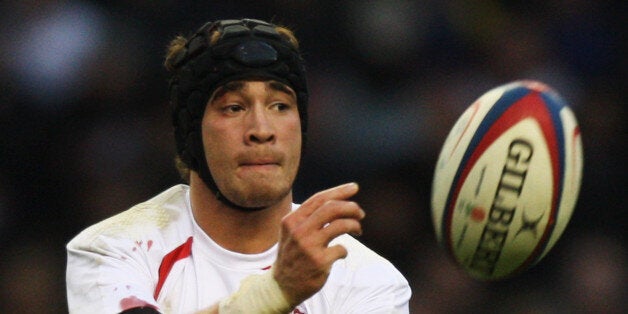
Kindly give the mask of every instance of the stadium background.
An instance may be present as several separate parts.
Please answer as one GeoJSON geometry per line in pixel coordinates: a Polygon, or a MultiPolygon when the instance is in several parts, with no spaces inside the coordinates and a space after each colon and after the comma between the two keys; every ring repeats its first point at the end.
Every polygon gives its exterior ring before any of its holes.
{"type": "Polygon", "coordinates": [[[626,94],[626,50],[622,23],[626,15],[626,2],[574,0],[444,1],[92,1],[11,1],[0,4],[0,276],[0,313],[66,313],[64,275],[66,242],[86,226],[123,210],[180,181],[172,165],[173,150],[163,57],[169,39],[196,29],[207,20],[248,17],[268,20],[295,28],[309,66],[311,98],[307,154],[295,191],[298,202],[315,191],[348,181],[358,181],[363,189],[358,198],[368,214],[361,240],[391,260],[407,276],[413,289],[412,313],[508,312],[513,313],[623,313],[627,311],[628,254],[626,243],[626,94]],[[489,88],[520,78],[537,79],[554,86],[573,107],[583,130],[585,165],[581,196],[570,225],[552,252],[538,266],[513,279],[495,283],[475,282],[455,268],[435,243],[429,211],[430,187],[435,161],[446,134],[465,107],[489,88]]]}

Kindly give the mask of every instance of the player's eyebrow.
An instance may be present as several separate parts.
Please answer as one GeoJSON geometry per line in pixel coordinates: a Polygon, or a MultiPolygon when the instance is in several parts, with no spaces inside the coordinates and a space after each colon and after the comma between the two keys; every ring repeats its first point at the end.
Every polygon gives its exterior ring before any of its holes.
{"type": "Polygon", "coordinates": [[[296,100],[296,96],[294,91],[289,87],[287,85],[280,82],[274,81],[269,81],[268,86],[272,89],[276,91],[279,91],[287,94],[296,100]]]}
{"type": "MultiPolygon", "coordinates": [[[[212,99],[217,99],[221,97],[228,92],[239,92],[243,90],[245,86],[245,81],[231,81],[218,88],[213,95],[212,99]]],[[[294,99],[296,99],[296,95],[294,91],[287,85],[277,81],[272,80],[267,82],[267,86],[272,90],[282,92],[288,95],[294,99]]]]}
{"type": "Polygon", "coordinates": [[[233,92],[240,91],[244,88],[244,84],[245,85],[243,81],[231,81],[219,87],[215,92],[212,98],[213,99],[217,99],[221,97],[228,92],[233,92]]]}

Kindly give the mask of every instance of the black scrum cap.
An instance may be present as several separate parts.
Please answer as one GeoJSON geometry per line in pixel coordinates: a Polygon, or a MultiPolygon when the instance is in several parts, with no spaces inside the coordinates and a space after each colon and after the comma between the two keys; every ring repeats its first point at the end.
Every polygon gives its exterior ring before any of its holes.
{"type": "Polygon", "coordinates": [[[252,77],[272,79],[290,86],[296,92],[298,109],[301,121],[302,131],[304,137],[307,127],[307,107],[308,95],[304,63],[296,47],[276,31],[276,25],[253,19],[223,20],[206,23],[186,42],[185,48],[175,56],[171,65],[173,73],[170,84],[170,100],[173,107],[173,122],[177,152],[182,161],[191,169],[197,171],[207,186],[215,192],[222,201],[233,207],[240,208],[222,196],[209,170],[204,153],[201,134],[201,122],[207,102],[216,89],[228,82],[252,77]],[[210,44],[210,35],[218,30],[220,37],[214,44],[210,44]]]}

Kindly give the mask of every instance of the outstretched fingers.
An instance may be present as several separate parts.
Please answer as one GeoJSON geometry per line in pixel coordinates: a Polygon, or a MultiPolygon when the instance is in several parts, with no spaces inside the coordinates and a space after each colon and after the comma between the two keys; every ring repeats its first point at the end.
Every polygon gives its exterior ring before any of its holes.
{"type": "Polygon", "coordinates": [[[339,219],[335,220],[324,227],[321,231],[323,245],[327,245],[334,239],[339,236],[343,234],[349,234],[355,236],[360,236],[362,233],[362,228],[361,224],[358,220],[354,219],[339,219]]]}
{"type": "Polygon", "coordinates": [[[338,186],[319,192],[315,194],[303,203],[297,211],[302,215],[306,217],[310,216],[310,215],[326,202],[332,200],[345,200],[353,196],[358,192],[359,188],[357,184],[352,182],[338,186]]]}
{"type": "Polygon", "coordinates": [[[365,214],[361,207],[356,202],[346,201],[331,200],[326,202],[310,215],[309,219],[303,223],[304,225],[315,229],[320,229],[332,222],[339,219],[349,219],[360,220],[364,218],[365,214]]]}

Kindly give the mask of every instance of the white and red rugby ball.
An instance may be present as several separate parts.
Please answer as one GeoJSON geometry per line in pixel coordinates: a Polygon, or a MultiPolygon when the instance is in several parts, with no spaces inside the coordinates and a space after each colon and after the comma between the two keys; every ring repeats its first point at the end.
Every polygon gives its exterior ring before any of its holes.
{"type": "Polygon", "coordinates": [[[517,81],[491,89],[474,102],[459,118],[446,139],[439,156],[434,175],[432,191],[432,217],[437,239],[473,278],[488,280],[495,280],[513,276],[535,264],[544,257],[560,237],[569,222],[578,196],[582,174],[583,158],[580,130],[573,112],[559,95],[545,84],[535,81],[517,81]]]}

